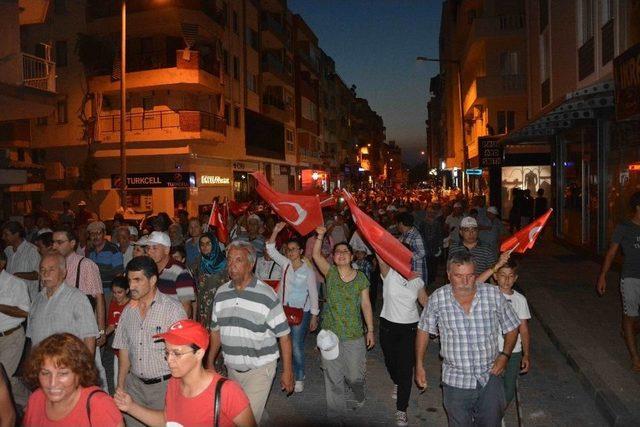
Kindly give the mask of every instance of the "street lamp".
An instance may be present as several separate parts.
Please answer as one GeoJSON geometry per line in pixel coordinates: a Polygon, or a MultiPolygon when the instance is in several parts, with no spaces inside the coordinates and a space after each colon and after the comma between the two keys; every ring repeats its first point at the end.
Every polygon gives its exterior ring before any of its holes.
{"type": "MultiPolygon", "coordinates": [[[[445,63],[451,63],[456,65],[457,83],[459,107],[461,131],[463,154],[463,169],[467,168],[469,163],[468,154],[468,148],[465,139],[464,114],[464,109],[462,95],[461,66],[460,61],[425,57],[426,56],[417,56],[415,60],[419,61],[445,63]]],[[[465,176],[463,172],[462,176],[463,184],[463,193],[467,193],[465,176]]]]}

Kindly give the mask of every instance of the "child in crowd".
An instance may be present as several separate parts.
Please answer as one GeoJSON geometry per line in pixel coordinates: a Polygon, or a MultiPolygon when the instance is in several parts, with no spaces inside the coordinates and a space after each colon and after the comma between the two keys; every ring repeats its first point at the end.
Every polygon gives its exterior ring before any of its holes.
{"type": "Polygon", "coordinates": [[[172,256],[174,260],[186,265],[186,250],[184,246],[183,245],[179,245],[172,248],[171,255],[172,256]]]}
{"type": "MultiPolygon", "coordinates": [[[[123,276],[118,276],[112,281],[111,288],[113,295],[108,309],[106,333],[109,352],[112,352],[112,357],[115,356],[113,361],[114,373],[113,382],[117,385],[118,371],[118,350],[110,348],[114,337],[113,331],[114,332],[118,324],[121,314],[130,300],[128,279],[123,276]]],[[[115,385],[112,389],[115,390],[115,385]]]]}
{"type": "MultiPolygon", "coordinates": [[[[518,373],[528,373],[530,366],[530,337],[528,321],[531,317],[526,298],[522,294],[512,289],[518,278],[518,262],[511,257],[505,264],[500,263],[495,267],[493,276],[505,298],[512,304],[512,307],[520,319],[519,334],[517,341],[510,358],[505,372],[503,377],[506,401],[508,405],[514,397],[518,373]]],[[[504,341],[502,335],[499,335],[499,350],[503,351],[504,341]]]]}

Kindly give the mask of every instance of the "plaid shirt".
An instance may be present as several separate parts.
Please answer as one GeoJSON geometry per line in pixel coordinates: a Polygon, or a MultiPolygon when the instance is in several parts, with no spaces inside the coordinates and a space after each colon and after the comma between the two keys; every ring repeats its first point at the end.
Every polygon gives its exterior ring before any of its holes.
{"type": "Polygon", "coordinates": [[[412,271],[418,273],[424,282],[428,284],[426,258],[426,251],[424,246],[424,242],[420,233],[415,227],[411,227],[408,231],[402,234],[399,240],[403,243],[409,246],[413,254],[412,259],[412,271]]]}
{"type": "Polygon", "coordinates": [[[445,285],[434,292],[430,297],[427,305],[422,313],[418,328],[430,334],[440,334],[442,365],[442,381],[449,386],[465,389],[476,389],[478,382],[482,386],[486,385],[490,377],[490,370],[499,352],[498,336],[512,331],[519,326],[520,320],[510,304],[497,287],[487,284],[477,284],[477,290],[472,302],[469,314],[465,313],[453,294],[451,285],[445,285]]]}

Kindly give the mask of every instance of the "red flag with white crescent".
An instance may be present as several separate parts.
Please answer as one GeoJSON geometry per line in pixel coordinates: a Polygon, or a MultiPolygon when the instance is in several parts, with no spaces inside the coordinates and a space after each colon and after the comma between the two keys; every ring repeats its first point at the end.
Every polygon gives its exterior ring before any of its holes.
{"type": "Polygon", "coordinates": [[[216,231],[216,235],[219,241],[224,244],[228,243],[229,239],[229,233],[223,215],[223,210],[221,206],[220,206],[215,199],[212,204],[210,216],[208,224],[209,228],[214,227],[216,231]]]}
{"type": "Polygon", "coordinates": [[[378,223],[358,208],[355,200],[350,193],[343,189],[344,198],[348,205],[354,222],[357,227],[360,234],[369,244],[374,250],[389,266],[408,279],[412,278],[413,274],[411,268],[412,252],[378,223]]]}
{"type": "Polygon", "coordinates": [[[542,215],[504,241],[500,247],[500,252],[511,251],[518,253],[523,253],[527,250],[533,247],[541,231],[553,212],[553,209],[549,209],[546,213],[542,215]]]}
{"type": "Polygon", "coordinates": [[[256,190],[261,197],[272,207],[274,211],[295,229],[300,235],[304,236],[315,230],[319,226],[323,225],[323,219],[322,212],[318,196],[311,196],[295,195],[276,192],[269,184],[265,176],[260,172],[253,172],[251,175],[255,178],[258,184],[256,190]]]}

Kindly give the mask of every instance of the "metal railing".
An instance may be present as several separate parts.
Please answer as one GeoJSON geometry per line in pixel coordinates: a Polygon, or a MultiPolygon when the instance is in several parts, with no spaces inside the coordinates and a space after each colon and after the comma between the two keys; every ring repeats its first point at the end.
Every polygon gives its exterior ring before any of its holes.
{"type": "MultiPolygon", "coordinates": [[[[148,111],[136,113],[127,113],[125,119],[125,129],[128,131],[141,131],[163,129],[179,129],[185,131],[190,131],[209,130],[226,135],[226,124],[224,117],[207,112],[192,110],[181,110],[179,111],[167,110],[161,111],[148,111]],[[184,119],[195,116],[200,120],[188,122],[184,119]]],[[[100,115],[100,130],[104,133],[115,133],[120,131],[120,114],[100,115]]]]}
{"type": "Polygon", "coordinates": [[[226,135],[226,122],[224,117],[210,113],[200,111],[200,125],[202,129],[210,130],[219,133],[226,135]]]}
{"type": "Polygon", "coordinates": [[[52,92],[56,92],[56,72],[55,63],[36,56],[25,53],[22,53],[22,80],[25,86],[45,91],[52,92]]]}
{"type": "Polygon", "coordinates": [[[263,97],[263,103],[266,105],[272,106],[281,110],[285,111],[286,109],[286,104],[283,99],[275,95],[269,94],[265,94],[263,97]]]}

